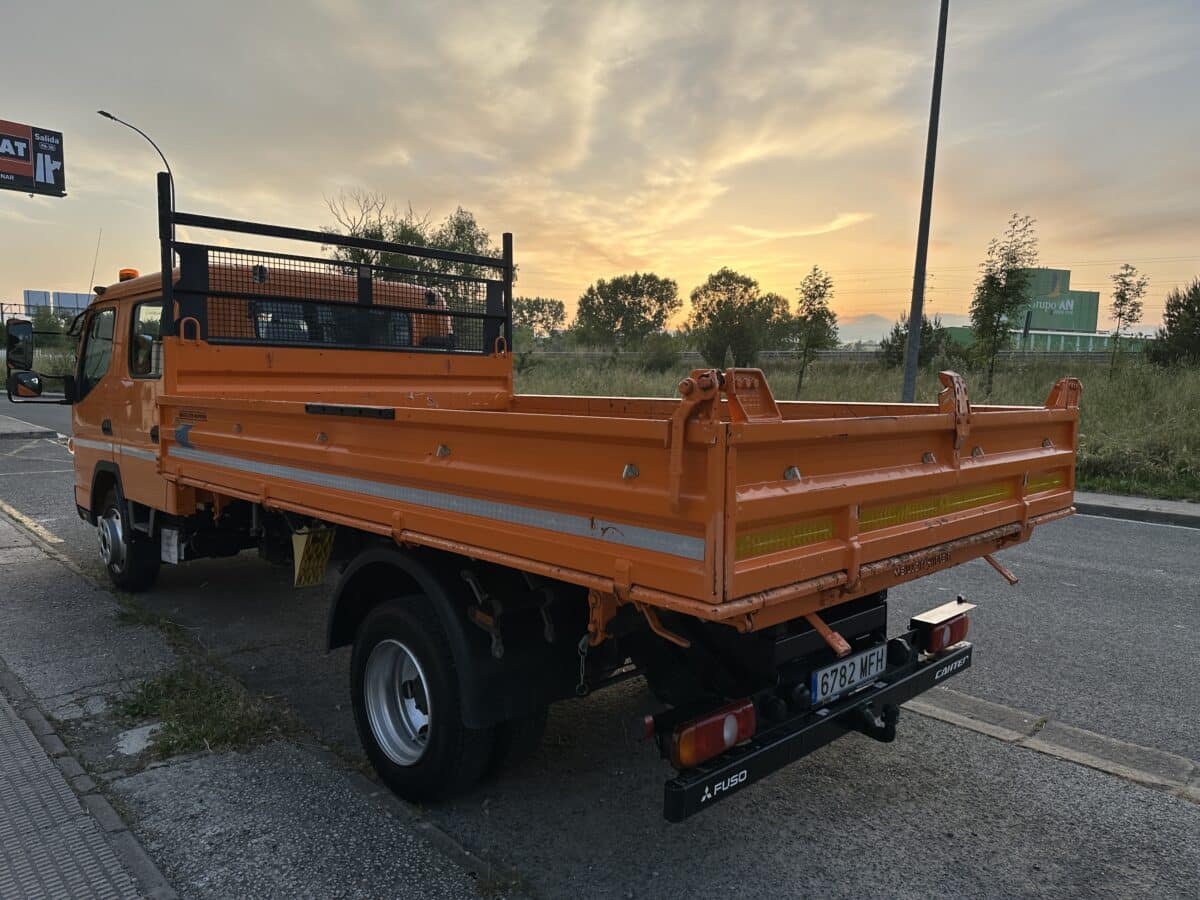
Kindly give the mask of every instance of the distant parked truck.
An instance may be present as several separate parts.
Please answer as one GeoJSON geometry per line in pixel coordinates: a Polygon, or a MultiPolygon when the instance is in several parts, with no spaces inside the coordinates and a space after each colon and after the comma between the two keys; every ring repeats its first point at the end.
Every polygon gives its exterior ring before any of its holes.
{"type": "Polygon", "coordinates": [[[1041,408],[971,405],[961,377],[945,371],[937,404],[777,403],[758,369],[696,370],[680,382],[678,400],[515,395],[510,347],[513,261],[509,235],[499,259],[174,212],[160,175],[161,275],[133,277],[99,291],[79,323],[78,366],[56,402],[32,366],[35,337],[28,323],[9,323],[7,384],[11,398],[73,404],[76,503],[81,517],[96,525],[102,557],[115,586],[132,591],[150,588],[160,566],[256,549],[269,560],[293,563],[298,584],[318,584],[332,559],[337,571],[328,624],[328,647],[352,646],[351,699],[363,746],[383,780],[401,796],[424,800],[462,789],[536,745],[550,705],[640,673],[663,707],[645,725],[678,773],[665,784],[664,815],[679,822],[851,730],[892,741],[901,703],[968,668],[974,648],[965,639],[971,605],[961,598],[915,617],[888,638],[886,591],[894,585],[983,556],[1025,540],[1035,527],[1072,513],[1080,384],[1064,377],[1041,408]],[[409,260],[403,267],[240,248],[175,240],[175,227],[314,243],[409,260]]]}

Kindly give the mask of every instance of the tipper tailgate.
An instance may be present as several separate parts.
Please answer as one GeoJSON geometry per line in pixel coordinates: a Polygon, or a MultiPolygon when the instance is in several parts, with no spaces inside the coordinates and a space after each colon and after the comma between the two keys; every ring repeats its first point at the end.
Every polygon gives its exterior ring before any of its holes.
{"type": "MultiPolygon", "coordinates": [[[[806,595],[815,598],[813,608],[889,586],[1026,539],[1032,526],[1072,511],[1079,388],[1076,379],[1062,379],[1042,408],[970,406],[959,376],[943,372],[944,390],[938,408],[881,404],[780,404],[780,420],[736,422],[730,425],[728,475],[730,480],[725,548],[728,599],[747,602],[757,628],[777,617],[769,609],[806,595]]],[[[797,614],[794,604],[787,603],[786,618],[797,614]]]]}

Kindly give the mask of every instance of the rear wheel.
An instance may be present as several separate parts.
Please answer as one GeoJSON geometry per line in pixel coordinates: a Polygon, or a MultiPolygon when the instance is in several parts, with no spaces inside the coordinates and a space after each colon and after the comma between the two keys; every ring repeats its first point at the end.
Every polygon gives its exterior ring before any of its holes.
{"type": "Polygon", "coordinates": [[[114,586],[123,591],[138,592],[148,589],[155,582],[160,566],[160,555],[154,542],[144,535],[136,535],[124,513],[125,505],[118,489],[114,487],[109,489],[103,502],[101,514],[97,519],[97,531],[102,561],[114,586]]]}
{"type": "Polygon", "coordinates": [[[387,601],[373,608],[359,627],[351,659],[351,691],[357,729],[366,753],[382,779],[394,792],[410,800],[430,800],[463,791],[477,781],[490,759],[493,747],[493,729],[471,729],[463,723],[460,691],[452,652],[438,618],[424,596],[410,596],[387,601]]]}

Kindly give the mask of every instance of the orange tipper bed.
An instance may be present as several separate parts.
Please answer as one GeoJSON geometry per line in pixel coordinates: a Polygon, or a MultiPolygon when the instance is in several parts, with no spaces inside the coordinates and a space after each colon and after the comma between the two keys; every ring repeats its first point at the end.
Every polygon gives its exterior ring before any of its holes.
{"type": "MultiPolygon", "coordinates": [[[[680,381],[673,399],[518,395],[514,391],[511,353],[512,243],[505,234],[503,257],[489,258],[175,212],[166,182],[159,182],[163,274],[125,280],[98,294],[83,321],[79,367],[64,389],[73,411],[77,506],[97,527],[105,563],[118,587],[147,588],[161,564],[252,549],[294,566],[298,584],[319,582],[331,557],[340,565],[330,615],[329,646],[354,645],[353,696],[363,742],[385,781],[409,797],[430,796],[453,788],[544,719],[546,705],[640,671],[667,708],[648,725],[680,773],[667,787],[667,818],[682,818],[851,728],[890,740],[901,702],[971,663],[966,600],[916,616],[899,636],[888,638],[886,589],[968,560],[989,554],[1028,539],[1035,527],[1072,513],[1080,386],[1072,377],[1057,381],[1042,407],[972,406],[962,377],[943,371],[941,393],[932,404],[777,402],[758,369],[698,369],[680,381]],[[175,226],[335,245],[337,259],[179,241],[175,226]],[[464,758],[475,739],[493,749],[464,758]]],[[[9,396],[38,394],[23,324],[9,328],[9,396]]]]}

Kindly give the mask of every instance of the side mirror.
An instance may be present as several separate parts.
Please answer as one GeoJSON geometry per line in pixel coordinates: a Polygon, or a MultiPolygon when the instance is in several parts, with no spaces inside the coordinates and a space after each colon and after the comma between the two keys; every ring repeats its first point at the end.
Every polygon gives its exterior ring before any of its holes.
{"type": "Polygon", "coordinates": [[[33,369],[34,346],[33,323],[25,320],[11,319],[5,322],[7,338],[6,343],[6,365],[9,370],[29,371],[33,369]]]}
{"type": "Polygon", "coordinates": [[[8,384],[8,391],[12,397],[33,399],[41,396],[43,391],[43,381],[40,375],[32,371],[13,371],[9,373],[8,384]]]}

